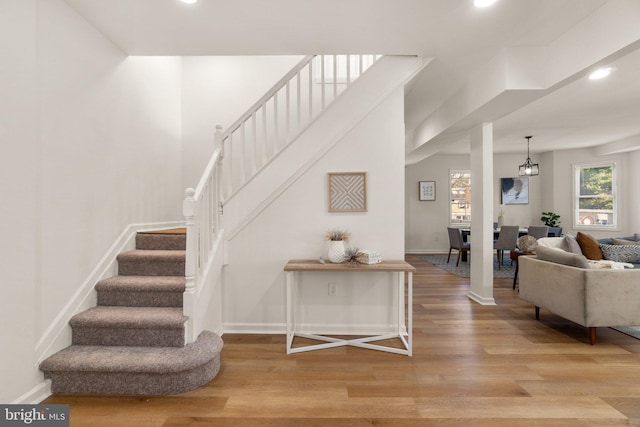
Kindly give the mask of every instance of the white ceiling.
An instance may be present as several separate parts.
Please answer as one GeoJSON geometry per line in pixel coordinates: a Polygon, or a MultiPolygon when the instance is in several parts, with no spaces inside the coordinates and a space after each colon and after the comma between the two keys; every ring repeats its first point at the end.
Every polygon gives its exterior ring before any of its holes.
{"type": "MultiPolygon", "coordinates": [[[[532,135],[531,152],[539,152],[562,148],[601,145],[640,134],[640,41],[640,9],[637,0],[501,0],[488,9],[476,9],[469,0],[201,0],[196,5],[185,5],[176,0],[64,0],[127,53],[133,55],[293,55],[327,53],[367,53],[423,56],[433,59],[425,69],[407,88],[405,119],[408,134],[417,129],[471,81],[475,73],[501,53],[574,42],[579,29],[590,28],[610,39],[611,46],[627,46],[617,50],[585,41],[584,50],[572,49],[576,56],[574,73],[551,87],[541,87],[534,91],[515,91],[501,100],[501,106],[510,105],[509,113],[489,105],[471,112],[433,138],[440,152],[467,152],[467,143],[459,143],[468,127],[488,119],[494,122],[495,151],[500,152],[521,152],[526,149],[524,135],[532,135]],[[585,71],[597,63],[613,66],[615,71],[607,80],[589,81],[585,71]],[[618,11],[625,21],[610,34],[611,21],[618,11]]],[[[540,65],[532,55],[530,66],[533,71],[540,65]]],[[[528,63],[518,73],[527,74],[528,63]]],[[[430,138],[417,144],[432,144],[430,138]]],[[[556,62],[563,63],[562,55],[556,62]]]]}

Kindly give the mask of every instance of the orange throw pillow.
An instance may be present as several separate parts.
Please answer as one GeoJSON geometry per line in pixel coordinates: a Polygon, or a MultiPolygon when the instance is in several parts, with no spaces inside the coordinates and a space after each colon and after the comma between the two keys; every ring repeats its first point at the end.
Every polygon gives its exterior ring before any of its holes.
{"type": "Polygon", "coordinates": [[[603,255],[599,245],[596,239],[592,236],[585,233],[577,232],[576,239],[581,249],[583,254],[587,259],[594,260],[603,260],[603,255]]]}

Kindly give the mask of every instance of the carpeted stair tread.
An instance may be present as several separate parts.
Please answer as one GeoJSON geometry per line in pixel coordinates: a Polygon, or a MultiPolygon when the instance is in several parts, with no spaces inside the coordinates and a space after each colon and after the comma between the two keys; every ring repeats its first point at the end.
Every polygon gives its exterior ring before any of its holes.
{"type": "Polygon", "coordinates": [[[73,345],[46,359],[40,366],[45,378],[51,380],[52,393],[61,394],[122,395],[173,395],[190,391],[209,383],[220,371],[220,353],[223,346],[222,338],[211,332],[203,331],[195,342],[186,346],[175,348],[120,347],[104,346],[87,346],[73,345]]]}
{"type": "Polygon", "coordinates": [[[115,276],[102,280],[96,284],[95,289],[98,291],[111,292],[120,291],[143,292],[184,292],[186,280],[184,276],[132,276],[115,276]]]}
{"type": "Polygon", "coordinates": [[[95,287],[97,294],[97,306],[161,307],[182,307],[186,281],[185,276],[114,276],[98,282],[95,287]]]}
{"type": "Polygon", "coordinates": [[[149,250],[185,250],[186,246],[186,235],[182,233],[173,234],[169,233],[138,233],[135,240],[136,244],[136,249],[149,250]]]}
{"type": "Polygon", "coordinates": [[[46,372],[67,371],[96,372],[131,372],[158,373],[181,372],[201,365],[209,361],[221,352],[223,344],[222,338],[210,331],[203,331],[196,341],[183,347],[131,347],[109,346],[92,346],[72,345],[49,357],[41,363],[40,369],[46,372]]]}
{"type": "Polygon", "coordinates": [[[186,252],[185,250],[153,250],[135,249],[119,254],[117,257],[118,261],[122,259],[136,259],[142,261],[150,261],[154,260],[161,261],[168,261],[184,259],[186,252]]]}
{"type": "Polygon", "coordinates": [[[184,276],[185,272],[185,250],[141,250],[137,249],[122,253],[117,256],[119,275],[138,275],[161,276],[184,276]]]}
{"type": "Polygon", "coordinates": [[[181,308],[169,307],[103,307],[99,306],[90,309],[73,316],[68,323],[73,327],[116,328],[155,329],[161,328],[168,329],[182,329],[186,320],[181,308]]]}

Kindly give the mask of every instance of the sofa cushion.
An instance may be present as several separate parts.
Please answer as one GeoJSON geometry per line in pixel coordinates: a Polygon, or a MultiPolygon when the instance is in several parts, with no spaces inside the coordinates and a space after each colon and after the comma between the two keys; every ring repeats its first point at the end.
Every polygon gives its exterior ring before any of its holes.
{"type": "Polygon", "coordinates": [[[605,259],[617,262],[630,263],[635,264],[640,263],[640,245],[635,244],[629,245],[611,245],[601,244],[600,247],[605,259]]]}
{"type": "Polygon", "coordinates": [[[551,248],[558,248],[564,250],[569,250],[564,241],[564,237],[545,237],[537,240],[537,247],[541,246],[551,248]]]}
{"type": "Polygon", "coordinates": [[[609,237],[597,239],[598,244],[606,244],[611,245],[615,244],[613,239],[628,240],[626,241],[639,242],[640,240],[640,234],[636,233],[636,234],[628,236],[622,237],[609,237]]]}
{"type": "Polygon", "coordinates": [[[581,255],[583,255],[581,248],[578,242],[577,241],[575,236],[568,234],[566,234],[564,238],[565,242],[565,244],[567,247],[569,252],[581,255]]]}
{"type": "Polygon", "coordinates": [[[597,239],[597,242],[600,244],[607,244],[612,245],[614,244],[613,239],[614,238],[608,237],[606,238],[597,239]]]}
{"type": "Polygon", "coordinates": [[[536,255],[538,259],[555,263],[565,265],[581,268],[590,268],[587,258],[583,255],[576,254],[542,246],[538,246],[536,249],[536,255]]]}
{"type": "Polygon", "coordinates": [[[640,243],[639,241],[631,240],[624,239],[612,238],[613,244],[616,245],[640,245],[640,243]]]}
{"type": "Polygon", "coordinates": [[[594,237],[586,233],[578,232],[576,238],[577,242],[578,242],[581,249],[582,253],[587,259],[594,260],[602,260],[603,256],[602,251],[598,242],[594,237]]]}

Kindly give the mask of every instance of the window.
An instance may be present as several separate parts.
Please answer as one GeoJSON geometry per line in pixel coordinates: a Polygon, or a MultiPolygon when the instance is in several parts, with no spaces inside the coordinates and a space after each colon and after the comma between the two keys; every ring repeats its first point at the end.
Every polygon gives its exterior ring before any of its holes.
{"type": "Polygon", "coordinates": [[[617,226],[616,174],[615,163],[588,165],[576,165],[574,171],[575,196],[574,201],[574,228],[588,228],[592,229],[613,228],[617,226]]]}
{"type": "Polygon", "coordinates": [[[471,220],[471,184],[470,171],[466,170],[452,170],[450,173],[450,198],[451,202],[450,207],[450,224],[453,226],[470,226],[471,220]]]}

